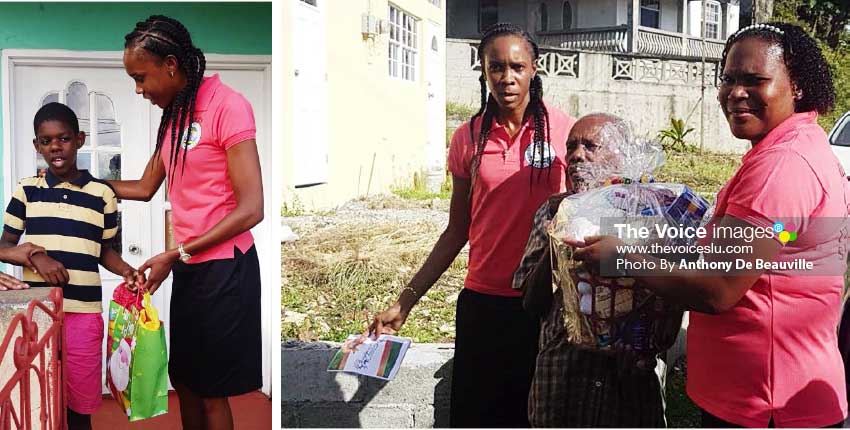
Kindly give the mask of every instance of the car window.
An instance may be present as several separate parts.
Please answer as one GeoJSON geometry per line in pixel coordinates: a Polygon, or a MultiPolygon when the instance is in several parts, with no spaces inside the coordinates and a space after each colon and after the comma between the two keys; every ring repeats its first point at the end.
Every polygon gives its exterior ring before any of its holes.
{"type": "Polygon", "coordinates": [[[839,125],[837,130],[832,134],[830,143],[833,145],[842,146],[850,146],[850,116],[845,115],[839,125]]]}

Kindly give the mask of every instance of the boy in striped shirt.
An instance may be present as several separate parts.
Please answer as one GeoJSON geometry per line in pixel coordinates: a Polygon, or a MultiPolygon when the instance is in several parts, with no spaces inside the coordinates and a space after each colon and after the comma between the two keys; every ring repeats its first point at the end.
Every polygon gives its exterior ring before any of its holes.
{"type": "Polygon", "coordinates": [[[59,286],[63,288],[65,319],[65,342],[69,429],[91,429],[90,415],[99,407],[101,398],[102,348],[104,325],[102,315],[99,265],[124,278],[128,285],[142,285],[144,277],[122,259],[110,245],[117,232],[117,199],[111,187],[104,181],[94,178],[87,170],[77,170],[77,150],[84,145],[86,134],[80,131],[77,117],[69,107],[59,103],[48,103],[38,110],[34,119],[34,148],[50,166],[44,176],[24,178],[19,182],[5,213],[1,247],[15,246],[25,232],[29,243],[43,247],[45,251],[30,255],[30,267],[24,267],[23,280],[31,286],[59,286]]]}

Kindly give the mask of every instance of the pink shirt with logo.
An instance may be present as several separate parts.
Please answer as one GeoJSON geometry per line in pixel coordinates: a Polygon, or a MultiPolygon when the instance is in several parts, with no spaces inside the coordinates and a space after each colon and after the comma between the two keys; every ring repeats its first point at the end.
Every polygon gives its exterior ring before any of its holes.
{"type": "MultiPolygon", "coordinates": [[[[549,117],[551,156],[535,160],[532,156],[534,130],[533,117],[529,117],[512,140],[505,128],[494,119],[483,153],[472,197],[469,233],[469,257],[468,272],[464,286],[474,291],[486,294],[514,297],[521,296],[520,292],[511,287],[514,273],[521,259],[530,231],[534,213],[547,197],[565,190],[565,166],[566,142],[570,129],[576,120],[551,105],[545,104],[549,117]]],[[[452,138],[448,158],[448,168],[453,175],[462,178],[471,178],[471,161],[476,143],[470,139],[470,123],[466,122],[457,129],[452,138]]],[[[477,139],[482,120],[479,116],[474,123],[475,138],[477,139]]]]}
{"type": "MultiPolygon", "coordinates": [[[[198,92],[196,101],[193,139],[181,151],[168,187],[168,194],[172,210],[171,220],[174,237],[177,243],[189,242],[208,231],[236,208],[237,202],[228,171],[226,151],[235,145],[250,139],[255,139],[256,131],[252,107],[244,96],[222,83],[217,74],[204,78],[198,92]],[[183,166],[183,151],[185,149],[186,161],[183,166]]],[[[190,263],[197,263],[217,259],[229,259],[234,257],[234,247],[245,253],[253,244],[253,237],[250,231],[245,231],[191,257],[190,263]]],[[[165,136],[161,152],[166,170],[170,170],[172,151],[170,127],[165,136]]],[[[261,172],[242,172],[247,175],[259,175],[261,172]]]]}
{"type": "Polygon", "coordinates": [[[777,219],[797,230],[797,238],[782,247],[775,261],[793,261],[802,257],[814,265],[811,271],[766,270],[732,309],[717,315],[691,312],[687,343],[688,370],[686,391],[697,405],[723,420],[749,427],[766,427],[771,417],[776,427],[821,427],[841,422],[847,414],[844,370],[837,344],[837,335],[847,247],[847,229],[840,226],[848,215],[850,190],[842,168],[830,149],[825,133],[817,124],[815,111],[793,115],[774,129],[743,157],[741,166],[717,196],[715,218],[729,214],[754,226],[770,228],[777,219]]]}

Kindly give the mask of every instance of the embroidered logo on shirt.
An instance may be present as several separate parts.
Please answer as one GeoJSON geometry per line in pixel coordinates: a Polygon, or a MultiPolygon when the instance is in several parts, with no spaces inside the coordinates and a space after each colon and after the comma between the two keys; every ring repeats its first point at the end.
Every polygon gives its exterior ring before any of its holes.
{"type": "Polygon", "coordinates": [[[778,221],[774,223],[773,228],[774,232],[778,234],[778,238],[780,242],[784,244],[791,241],[795,241],[797,239],[797,235],[796,226],[790,222],[786,225],[778,221]]]}
{"type": "Polygon", "coordinates": [[[201,125],[197,122],[193,122],[191,126],[191,132],[187,139],[187,133],[189,130],[189,126],[184,132],[182,141],[184,149],[188,151],[194,148],[199,142],[201,138],[202,132],[201,125]]]}
{"type": "Polygon", "coordinates": [[[547,168],[551,165],[555,158],[556,153],[552,145],[547,142],[543,143],[542,158],[539,149],[535,148],[535,144],[532,142],[526,149],[524,156],[526,164],[536,168],[547,168]]]}

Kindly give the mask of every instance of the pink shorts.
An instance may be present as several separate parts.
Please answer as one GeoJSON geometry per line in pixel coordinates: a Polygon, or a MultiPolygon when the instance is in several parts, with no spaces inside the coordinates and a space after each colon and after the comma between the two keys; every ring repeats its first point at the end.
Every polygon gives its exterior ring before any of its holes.
{"type": "Polygon", "coordinates": [[[101,313],[65,313],[65,344],[66,376],[68,392],[68,407],[79,414],[93,414],[101,404],[102,396],[102,363],[104,328],[104,321],[101,313]]]}

